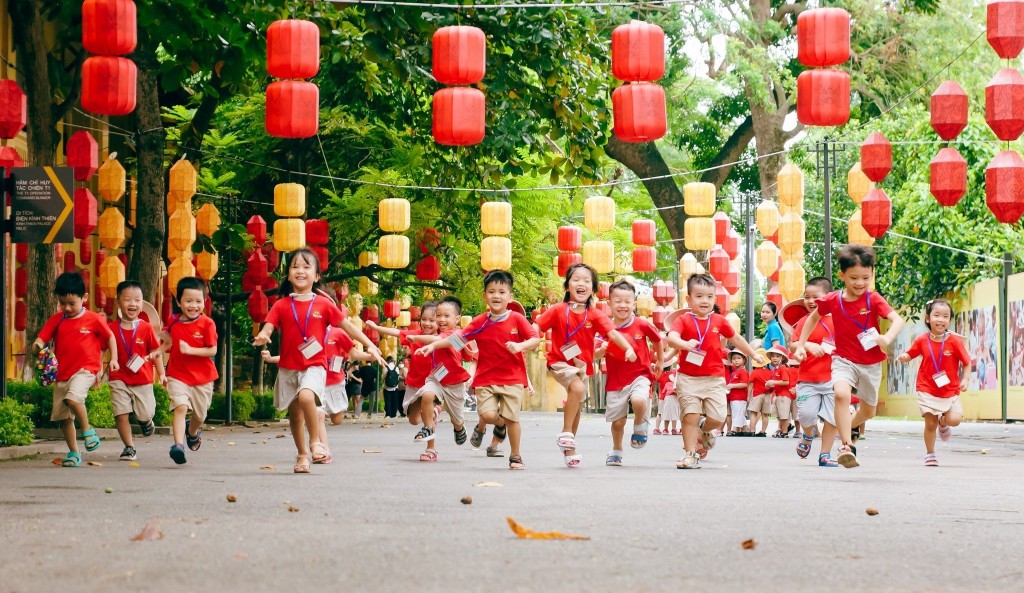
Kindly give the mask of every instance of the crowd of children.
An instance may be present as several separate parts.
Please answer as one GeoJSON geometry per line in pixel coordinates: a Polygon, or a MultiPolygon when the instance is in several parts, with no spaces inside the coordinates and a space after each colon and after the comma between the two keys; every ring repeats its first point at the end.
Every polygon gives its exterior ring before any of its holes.
{"type": "MultiPolygon", "coordinates": [[[[643,449],[650,434],[682,436],[678,469],[697,469],[717,443],[716,436],[765,436],[770,415],[779,421],[774,437],[785,438],[795,429],[798,457],[807,458],[819,438],[819,467],[856,467],[857,428],[875,414],[884,350],[903,327],[903,320],[871,286],[875,255],[870,248],[852,245],[842,248],[837,258],[844,289],[834,292],[828,278],[811,278],[802,298],[781,311],[769,302],[761,310],[767,329],[764,341],[750,345],[715,308],[715,279],[703,273],[688,278],[687,307],[669,314],[663,331],[636,315],[636,286],[623,280],[609,286],[610,317],[595,306],[598,276],[587,264],[570,265],[564,280],[565,298],[530,322],[514,299],[512,274],[491,271],[483,278],[485,311],[459,329],[462,303],[453,296],[422,304],[418,328],[400,330],[366,322],[369,328],[398,339],[409,351],[400,410],[418,430],[412,440],[425,445],[419,461],[438,461],[438,416],[443,410],[452,422],[454,443],[480,449],[491,425],[488,457],[502,457],[501,444],[509,440],[508,469],[523,470],[521,413],[532,390],[523,353],[537,348],[548,331],[547,370],[566,391],[562,430],[554,438],[568,469],[582,465],[577,435],[596,362],[605,360],[605,413],[613,442],[604,464],[621,467],[629,412],[633,413],[629,447],[643,449]],[[477,400],[477,419],[469,437],[465,405],[468,389],[477,400]],[[794,307],[795,328],[786,323],[788,307],[794,307]],[[861,402],[854,414],[850,404],[854,392],[861,402]],[[879,331],[881,319],[890,321],[886,334],[879,331]],[[658,408],[652,432],[650,417],[655,402],[658,408]],[[831,455],[838,439],[838,457],[831,455]]],[[[141,316],[144,299],[140,283],[125,280],[117,288],[118,318],[107,322],[84,306],[88,296],[81,275],[67,272],[59,276],[54,289],[61,309],[45,323],[33,345],[40,349],[51,343],[58,362],[51,418],[60,422],[69,451],[61,463],[68,468],[82,464],[75,427],[77,419],[86,451],[94,451],[101,442],[89,424],[85,401],[89,388],[101,378],[103,349],[110,352],[107,374],[118,434],[123,442],[122,461],[138,458],[128,417],[133,413],[144,437],[154,433],[154,381],[166,385],[173,415],[171,458],[177,465],[186,463],[186,450],[198,451],[218,372],[213,362],[218,344],[216,326],[204,312],[208,290],[201,278],[181,278],[174,294],[175,313],[158,333],[141,316]]],[[[355,360],[383,360],[374,344],[346,318],[344,310],[318,289],[319,263],[315,252],[303,248],[289,255],[279,296],[252,344],[265,347],[277,334],[280,355],[263,350],[263,359],[278,366],[273,403],[287,414],[296,449],[294,473],[309,473],[311,465],[332,463],[326,423],[341,424],[357,376],[348,366],[355,360]]],[[[936,466],[935,439],[947,440],[964,415],[959,399],[971,360],[960,338],[948,332],[953,310],[946,300],[928,302],[925,322],[930,329],[895,359],[902,364],[922,356],[916,387],[925,427],[926,466],[936,466]]]]}

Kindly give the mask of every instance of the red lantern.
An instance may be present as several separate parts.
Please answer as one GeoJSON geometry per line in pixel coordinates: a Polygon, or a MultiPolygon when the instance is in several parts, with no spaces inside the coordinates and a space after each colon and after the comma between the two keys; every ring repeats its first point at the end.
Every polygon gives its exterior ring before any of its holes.
{"type": "Polygon", "coordinates": [[[741,284],[740,274],[739,270],[731,266],[729,271],[725,275],[725,276],[721,284],[730,295],[735,295],[740,290],[741,284]]]}
{"type": "Polygon", "coordinates": [[[611,308],[609,303],[605,300],[602,300],[595,303],[594,308],[598,314],[606,317],[610,317],[611,313],[611,308]]]}
{"type": "Polygon", "coordinates": [[[885,191],[879,188],[872,188],[861,202],[862,216],[862,226],[869,235],[877,239],[883,237],[892,224],[892,204],[885,191]]]}
{"type": "Polygon", "coordinates": [[[665,34],[660,26],[640,21],[634,20],[628,24],[622,25],[615,28],[612,34],[612,73],[618,79],[626,82],[645,81],[654,81],[663,77],[665,72],[665,34]]]}
{"type": "Polygon", "coordinates": [[[721,281],[716,281],[715,301],[722,315],[728,314],[729,309],[729,292],[726,290],[721,281]]]}
{"type": "Polygon", "coordinates": [[[81,75],[82,79],[81,104],[84,109],[95,114],[116,116],[129,114],[136,109],[137,68],[134,62],[127,58],[108,56],[94,56],[86,59],[82,66],[81,75]]]}
{"type": "Polygon", "coordinates": [[[653,220],[645,219],[639,219],[632,222],[632,241],[635,245],[646,246],[653,246],[656,241],[656,225],[653,220]]]}
{"type": "Polygon", "coordinates": [[[663,328],[666,319],[671,312],[671,310],[663,306],[659,306],[652,311],[651,319],[656,328],[663,328]]]}
{"type": "Polygon", "coordinates": [[[432,111],[433,115],[432,133],[436,143],[448,146],[464,146],[479,144],[485,136],[485,98],[483,92],[474,88],[464,87],[443,88],[434,94],[432,111]]]}
{"type": "Polygon", "coordinates": [[[380,340],[380,336],[378,332],[367,327],[364,327],[363,332],[366,337],[374,344],[379,344],[380,340]]]}
{"type": "Polygon", "coordinates": [[[316,135],[319,125],[319,90],[317,85],[306,81],[282,80],[269,84],[266,91],[265,129],[270,136],[282,138],[307,138],[316,135]]]}
{"type": "Polygon", "coordinates": [[[596,295],[598,300],[606,300],[609,298],[610,290],[610,283],[603,281],[599,283],[598,288],[596,295]]]}
{"type": "Polygon", "coordinates": [[[651,83],[634,83],[621,86],[615,89],[612,96],[613,104],[614,133],[621,141],[636,143],[654,141],[664,136],[667,130],[667,119],[664,89],[659,85],[651,83]]]}
{"type": "Polygon", "coordinates": [[[730,228],[722,244],[722,248],[724,249],[731,260],[737,258],[740,252],[740,236],[734,230],[730,228]]]}
{"type": "Polygon", "coordinates": [[[419,321],[421,314],[421,307],[413,305],[409,307],[410,319],[412,321],[419,321]]]}
{"type": "Polygon", "coordinates": [[[343,282],[340,287],[336,287],[335,294],[339,303],[343,302],[347,300],[350,294],[350,288],[348,282],[343,282]]]}
{"type": "Polygon", "coordinates": [[[98,144],[89,132],[82,130],[73,134],[66,144],[66,160],[68,165],[74,168],[75,179],[79,181],[88,181],[96,172],[98,168],[98,144]]]}
{"type": "Polygon", "coordinates": [[[84,49],[92,54],[116,56],[127,55],[135,50],[137,43],[137,10],[133,0],[85,0],[82,4],[82,41],[84,49]]]}
{"type": "Polygon", "coordinates": [[[432,228],[424,228],[417,235],[417,245],[421,254],[427,254],[432,252],[439,248],[441,244],[441,238],[439,232],[432,228]]]}
{"type": "Polygon", "coordinates": [[[850,16],[847,11],[837,8],[819,8],[804,11],[797,17],[797,30],[798,60],[806,67],[826,67],[841,64],[850,58],[850,16]]]}
{"type": "Polygon", "coordinates": [[[317,257],[320,272],[322,273],[327,271],[330,264],[328,247],[317,245],[308,245],[307,248],[314,253],[317,257]]]}
{"type": "Polygon", "coordinates": [[[965,129],[968,123],[968,95],[956,81],[949,80],[942,83],[930,97],[930,122],[934,131],[944,140],[953,140],[965,129]]]}
{"type": "Polygon", "coordinates": [[[635,273],[641,273],[654,272],[657,268],[657,253],[654,247],[648,247],[642,246],[640,247],[635,247],[632,252],[632,268],[635,273]]]}
{"type": "Polygon", "coordinates": [[[1016,140],[1024,130],[1024,77],[1015,68],[1003,68],[993,77],[986,87],[985,119],[991,129],[1000,140],[1007,141],[1016,140]]]}
{"type": "Polygon", "coordinates": [[[171,305],[172,298],[168,297],[165,297],[162,302],[160,315],[162,319],[168,319],[171,315],[172,310],[171,305]]]}
{"type": "Polygon", "coordinates": [[[24,243],[16,243],[15,246],[15,260],[17,263],[22,265],[27,264],[28,258],[28,244],[24,243]]]}
{"type": "Polygon", "coordinates": [[[798,75],[797,88],[797,110],[798,120],[805,125],[820,126],[836,126],[844,124],[848,121],[850,113],[850,75],[837,70],[807,70],[798,75]]]}
{"type": "Polygon", "coordinates": [[[1024,213],[1024,161],[1016,151],[1006,150],[1000,152],[991,162],[986,169],[986,203],[998,221],[1005,223],[1015,224],[1024,213]]]}
{"type": "Polygon", "coordinates": [[[726,251],[720,245],[716,245],[709,253],[708,266],[708,271],[716,280],[724,278],[725,274],[729,271],[730,261],[731,259],[726,251]]]}
{"type": "MultiPolygon", "coordinates": [[[[84,268],[77,270],[83,280],[84,284],[88,287],[90,282],[91,275],[88,269],[84,268]]],[[[67,252],[70,253],[72,252],[67,252]]]]}
{"type": "Polygon", "coordinates": [[[712,218],[714,222],[715,236],[714,241],[718,244],[722,244],[728,232],[732,227],[731,219],[729,217],[725,212],[717,211],[712,218]]]}
{"type": "Polygon", "coordinates": [[[296,19],[277,20],[267,28],[267,71],[273,77],[287,79],[299,79],[310,78],[318,74],[320,55],[320,30],[314,22],[296,19]]]}
{"type": "MultiPolygon", "coordinates": [[[[102,310],[107,306],[108,302],[107,296],[101,289],[97,281],[97,284],[91,292],[92,303],[97,310],[102,310]]],[[[109,301],[112,305],[113,300],[109,301]]]]}
{"type": "Polygon", "coordinates": [[[421,259],[416,268],[416,278],[422,281],[435,281],[441,278],[440,262],[438,257],[433,255],[427,255],[421,259]]]}
{"type": "Polygon", "coordinates": [[[267,239],[267,225],[265,220],[259,215],[253,215],[247,222],[246,228],[248,234],[252,235],[254,241],[257,246],[261,246],[265,244],[267,239]]]}
{"type": "Polygon", "coordinates": [[[76,257],[74,252],[69,251],[63,254],[63,272],[73,272],[77,270],[76,261],[76,257]]]}
{"type": "Polygon", "coordinates": [[[278,292],[279,284],[273,277],[268,276],[264,281],[262,286],[263,292],[267,294],[268,298],[268,303],[271,307],[276,303],[279,298],[278,292]]]}
{"type": "MultiPolygon", "coordinates": [[[[98,274],[106,259],[107,255],[104,251],[100,250],[96,255],[96,270],[98,274]]],[[[80,250],[79,259],[83,265],[90,263],[82,258],[80,250]]],[[[91,247],[90,249],[89,257],[91,261],[91,247]]]]}
{"type": "Polygon", "coordinates": [[[268,263],[266,258],[261,250],[254,250],[247,259],[247,274],[251,275],[254,282],[261,286],[268,275],[268,263]]]}
{"type": "Polygon", "coordinates": [[[890,143],[883,134],[876,132],[869,135],[862,144],[860,148],[862,171],[870,180],[876,183],[882,182],[892,169],[892,148],[890,143]]]}
{"type": "Polygon", "coordinates": [[[774,284],[768,292],[766,298],[767,302],[771,302],[776,304],[777,308],[782,309],[784,302],[780,290],[777,284],[774,284]]]}
{"type": "Polygon", "coordinates": [[[557,275],[560,277],[564,277],[568,270],[568,268],[577,263],[582,263],[582,256],[580,253],[570,252],[560,252],[558,256],[557,275]]]}
{"type": "MultiPolygon", "coordinates": [[[[4,146],[0,148],[0,169],[5,169],[6,177],[10,177],[11,169],[24,166],[24,162],[16,149],[12,146],[4,146]]],[[[8,197],[8,206],[10,201],[8,197]]]]}
{"type": "Polygon", "coordinates": [[[248,298],[247,309],[249,315],[252,320],[257,323],[264,323],[269,310],[269,303],[266,295],[262,290],[258,289],[251,292],[248,298]]]}
{"type": "Polygon", "coordinates": [[[401,302],[398,300],[388,300],[384,302],[383,310],[385,318],[394,319],[398,318],[401,313],[401,302]]]}
{"type": "Polygon", "coordinates": [[[241,287],[243,291],[253,291],[261,289],[263,283],[256,274],[250,271],[246,271],[241,278],[241,287]]]}
{"type": "Polygon", "coordinates": [[[14,293],[17,298],[24,298],[27,293],[27,270],[22,267],[15,268],[14,277],[14,293]]]}
{"type": "Polygon", "coordinates": [[[576,252],[580,251],[582,244],[582,232],[579,226],[562,226],[558,228],[557,241],[558,250],[562,252],[576,252]]]}
{"type": "Polygon", "coordinates": [[[432,70],[434,77],[439,83],[447,85],[464,85],[475,84],[483,79],[486,69],[486,39],[482,29],[470,26],[449,26],[439,28],[434,34],[432,40],[432,70]]]}
{"type": "Polygon", "coordinates": [[[987,6],[987,40],[997,54],[1004,59],[1011,59],[1016,58],[1024,47],[1024,4],[1018,0],[991,0],[987,6]]]}
{"type": "Polygon", "coordinates": [[[274,271],[279,267],[281,254],[274,247],[273,242],[267,243],[260,247],[260,250],[267,261],[267,266],[268,274],[274,271]]]}
{"type": "Polygon", "coordinates": [[[74,194],[74,238],[83,239],[89,237],[98,224],[98,203],[96,199],[88,188],[83,187],[75,189],[74,194]]]}
{"type": "Polygon", "coordinates": [[[326,220],[318,219],[310,219],[305,222],[305,234],[307,245],[319,245],[317,246],[327,245],[329,237],[329,224],[326,220]]]}
{"type": "Polygon", "coordinates": [[[653,297],[659,306],[667,306],[676,297],[673,285],[669,282],[661,280],[656,280],[653,285],[653,297]]]}
{"type": "Polygon", "coordinates": [[[27,327],[27,303],[22,300],[18,300],[15,304],[14,327],[15,331],[25,331],[27,327]]]}
{"type": "Polygon", "coordinates": [[[943,148],[930,163],[930,192],[941,206],[954,206],[965,195],[967,186],[967,162],[955,148],[943,148]]]}
{"type": "Polygon", "coordinates": [[[360,317],[365,321],[374,321],[375,323],[379,322],[379,311],[377,305],[368,305],[362,308],[360,313],[360,317]]]}
{"type": "MultiPolygon", "coordinates": [[[[87,238],[79,239],[79,259],[83,265],[89,265],[92,261],[93,250],[91,241],[87,238]]],[[[101,252],[97,254],[97,264],[101,263],[99,256],[105,255],[101,252]]],[[[97,272],[100,270],[97,266],[97,272]]]]}
{"type": "Polygon", "coordinates": [[[11,139],[18,135],[27,123],[27,96],[13,79],[0,80],[0,138],[11,139]]]}

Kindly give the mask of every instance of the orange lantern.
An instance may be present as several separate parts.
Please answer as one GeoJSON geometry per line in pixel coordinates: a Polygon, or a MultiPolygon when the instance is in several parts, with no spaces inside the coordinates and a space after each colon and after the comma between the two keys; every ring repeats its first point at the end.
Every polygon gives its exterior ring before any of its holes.
{"type": "Polygon", "coordinates": [[[771,277],[778,270],[781,253],[778,247],[773,243],[766,241],[760,244],[755,252],[755,257],[756,267],[761,274],[767,278],[771,277]]]}
{"type": "Polygon", "coordinates": [[[607,232],[613,229],[615,225],[615,219],[616,207],[615,202],[611,197],[599,196],[592,196],[585,201],[584,206],[584,220],[586,228],[594,233],[602,233],[607,232]]]}
{"type": "Polygon", "coordinates": [[[791,208],[798,208],[802,209],[804,198],[804,174],[794,163],[787,163],[779,172],[777,176],[777,189],[780,206],[791,208]]]}
{"type": "Polygon", "coordinates": [[[791,301],[801,297],[803,295],[806,283],[805,271],[801,264],[794,260],[790,260],[783,263],[779,273],[779,287],[782,297],[787,301],[791,301]]]}
{"type": "Polygon", "coordinates": [[[298,217],[305,215],[306,203],[306,196],[305,187],[300,184],[294,183],[280,183],[275,186],[274,191],[274,211],[277,216],[282,217],[298,217]]]}
{"type": "Polygon", "coordinates": [[[805,242],[805,224],[803,219],[794,214],[786,214],[781,218],[779,226],[779,240],[778,244],[784,256],[792,256],[800,253],[803,249],[805,242]]]}
{"type": "Polygon", "coordinates": [[[196,270],[192,263],[191,258],[187,257],[176,257],[168,267],[167,278],[169,291],[172,295],[176,294],[177,283],[183,278],[196,276],[196,270]]]}
{"type": "Polygon", "coordinates": [[[869,246],[874,244],[875,240],[864,228],[862,224],[862,211],[858,207],[849,220],[847,225],[848,231],[848,243],[869,246]]]}
{"type": "Polygon", "coordinates": [[[168,252],[170,257],[175,258],[179,255],[191,251],[192,246],[196,239],[196,235],[195,218],[192,214],[189,208],[181,207],[169,218],[168,225],[168,252]]]}
{"type": "Polygon", "coordinates": [[[584,242],[582,249],[582,259],[584,263],[592,267],[599,274],[611,273],[614,268],[614,245],[612,241],[596,240],[584,242]]]}
{"type": "Polygon", "coordinates": [[[685,248],[689,251],[697,251],[710,250],[714,245],[714,223],[711,218],[701,217],[692,217],[687,219],[684,224],[684,242],[685,248]]]}
{"type": "Polygon", "coordinates": [[[778,229],[780,215],[779,210],[773,201],[769,200],[763,200],[756,209],[755,216],[755,223],[759,232],[765,237],[769,237],[775,234],[778,229]]]}
{"type": "Polygon", "coordinates": [[[408,267],[410,262],[410,243],[409,238],[403,235],[384,235],[379,240],[378,246],[379,262],[381,267],[389,269],[402,269],[408,267]]]}
{"type": "Polygon", "coordinates": [[[125,240],[125,220],[120,211],[115,207],[107,207],[99,217],[98,222],[99,236],[101,245],[106,249],[113,250],[119,249],[123,244],[125,240]]]}
{"type": "Polygon", "coordinates": [[[400,198],[388,198],[380,201],[378,207],[379,228],[387,233],[401,233],[407,231],[411,224],[411,208],[408,200],[400,198]]]}
{"type": "Polygon", "coordinates": [[[117,287],[119,283],[124,281],[126,277],[125,267],[122,261],[117,257],[107,257],[100,267],[99,274],[99,286],[101,290],[108,298],[113,299],[117,297],[117,287]]]}
{"type": "Polygon", "coordinates": [[[303,220],[296,218],[281,218],[276,220],[273,227],[274,231],[273,241],[274,249],[280,252],[291,252],[303,247],[306,245],[305,234],[305,224],[303,220]]]}
{"type": "Polygon", "coordinates": [[[485,202],[481,207],[481,228],[484,235],[507,235],[511,232],[512,226],[512,207],[510,203],[506,202],[485,202]]]}
{"type": "Polygon", "coordinates": [[[484,238],[481,244],[481,268],[487,271],[496,270],[510,270],[512,263],[512,244],[509,238],[502,236],[489,236],[484,238]]]}
{"type": "Polygon", "coordinates": [[[98,170],[98,191],[106,203],[118,203],[126,192],[126,171],[117,159],[108,159],[98,170]]]}
{"type": "Polygon", "coordinates": [[[221,218],[218,209],[211,203],[205,203],[196,213],[196,229],[197,233],[210,238],[218,229],[221,223],[221,218]]]}
{"type": "MultiPolygon", "coordinates": [[[[691,182],[684,185],[684,210],[687,216],[700,217],[712,216],[715,212],[716,190],[715,185],[711,183],[701,182],[691,182]]],[[[714,235],[714,230],[712,227],[712,240],[714,235]]]]}
{"type": "Polygon", "coordinates": [[[215,277],[219,268],[219,255],[215,252],[206,251],[204,250],[196,255],[196,262],[195,264],[197,275],[204,280],[209,281],[215,277]]]}

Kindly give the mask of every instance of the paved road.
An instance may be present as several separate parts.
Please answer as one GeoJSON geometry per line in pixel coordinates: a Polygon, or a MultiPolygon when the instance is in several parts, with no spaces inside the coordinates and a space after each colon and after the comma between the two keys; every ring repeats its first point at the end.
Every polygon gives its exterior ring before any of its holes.
{"type": "Polygon", "coordinates": [[[917,422],[875,422],[861,448],[861,469],[822,469],[795,456],[793,440],[723,438],[702,470],[686,472],[673,468],[680,445],[676,437],[653,436],[646,450],[626,452],[625,467],[609,469],[602,464],[610,442],[607,425],[599,417],[585,418],[580,435],[583,468],[563,469],[553,443],[561,417],[529,413],[524,419],[526,472],[508,472],[505,461],[451,442],[450,424],[441,425],[440,462],[420,463],[409,425],[351,424],[331,428],[336,462],[306,477],[292,475],[293,447],[283,426],[207,430],[202,450],[177,468],[167,459],[168,436],[142,441],[138,468],[116,460],[120,444],[108,441],[91,458],[103,466],[58,469],[48,458],[0,463],[0,592],[104,591],[298,591],[320,586],[324,591],[772,591],[800,592],[836,587],[858,591],[1021,591],[1024,538],[1024,427],[981,424],[965,428],[939,449],[940,468],[924,468],[917,422]],[[507,515],[538,531],[556,530],[591,536],[591,541],[527,541],[515,539],[505,522],[507,515]],[[161,541],[130,542],[148,522],[164,533],[161,541]],[[753,551],[740,548],[749,537],[757,543],[753,551]],[[484,481],[501,483],[503,487],[474,487],[484,481]],[[866,507],[878,508],[878,516],[867,516],[866,507]]]}

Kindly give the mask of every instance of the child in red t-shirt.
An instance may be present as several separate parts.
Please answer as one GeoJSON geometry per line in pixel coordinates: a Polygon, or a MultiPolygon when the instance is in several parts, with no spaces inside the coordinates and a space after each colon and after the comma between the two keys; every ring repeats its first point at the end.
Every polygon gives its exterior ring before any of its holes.
{"type": "Polygon", "coordinates": [[[772,413],[778,420],[778,429],[772,436],[776,438],[788,438],[789,427],[791,418],[792,401],[796,398],[794,392],[796,381],[787,365],[788,361],[788,354],[781,346],[774,346],[766,352],[773,366],[772,374],[764,385],[772,391],[772,413]]]}
{"type": "MultiPolygon", "coordinates": [[[[831,458],[831,451],[837,432],[835,425],[835,403],[831,377],[832,352],[835,348],[835,330],[831,314],[822,317],[811,331],[805,345],[808,356],[800,363],[797,384],[797,418],[801,428],[796,435],[800,438],[795,450],[800,458],[805,458],[809,456],[819,422],[821,422],[821,445],[818,460],[819,467],[838,467],[837,462],[831,458]]],[[[818,300],[831,291],[833,285],[826,277],[816,277],[807,282],[802,302],[808,312],[816,310],[818,300]]],[[[809,318],[805,316],[794,325],[793,335],[800,336],[809,318]]]]}
{"type": "Polygon", "coordinates": [[[923,358],[917,373],[916,388],[919,407],[925,420],[924,439],[926,449],[925,466],[938,466],[935,450],[936,433],[944,442],[951,438],[951,428],[959,425],[964,414],[959,394],[967,389],[966,376],[971,364],[971,359],[960,336],[947,332],[954,312],[946,299],[935,299],[927,303],[925,321],[930,332],[917,337],[907,351],[896,358],[897,362],[906,363],[919,356],[923,358]]]}
{"type": "Polygon", "coordinates": [[[761,365],[753,365],[749,376],[751,387],[751,396],[748,402],[747,410],[749,417],[748,433],[752,436],[759,437],[765,437],[771,411],[771,390],[764,384],[770,379],[773,370],[769,362],[761,365]],[[760,431],[756,430],[759,419],[761,423],[760,431]]]}
{"type": "Polygon", "coordinates": [[[655,420],[655,427],[653,433],[657,435],[682,435],[679,429],[680,417],[680,411],[675,393],[676,372],[675,367],[675,358],[662,362],[662,372],[658,378],[658,414],[655,420]]]}
{"type": "Polygon", "coordinates": [[[727,436],[742,436],[746,434],[747,428],[747,407],[749,396],[750,379],[746,370],[746,355],[737,350],[733,350],[728,353],[731,368],[727,369],[726,387],[729,391],[727,395],[732,423],[727,436]]]}
{"type": "MultiPolygon", "coordinates": [[[[60,421],[62,432],[69,450],[62,462],[62,467],[78,467],[82,460],[77,444],[74,418],[78,419],[86,450],[92,452],[100,446],[100,440],[89,423],[85,402],[89,391],[102,367],[101,354],[105,348],[116,354],[117,347],[113,333],[100,316],[84,307],[88,296],[83,278],[76,272],[64,272],[57,277],[54,287],[54,293],[58,299],[60,311],[47,320],[33,344],[36,349],[41,349],[52,340],[54,353],[58,362],[56,381],[53,388],[51,420],[60,421]]],[[[117,358],[111,358],[110,369],[116,372],[119,368],[117,358]]]]}

